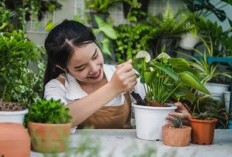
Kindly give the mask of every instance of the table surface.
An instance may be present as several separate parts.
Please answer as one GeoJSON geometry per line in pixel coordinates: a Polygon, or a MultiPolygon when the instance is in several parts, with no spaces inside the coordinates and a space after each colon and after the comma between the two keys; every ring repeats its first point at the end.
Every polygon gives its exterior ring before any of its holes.
{"type": "Polygon", "coordinates": [[[147,157],[154,156],[159,157],[163,156],[168,157],[227,157],[232,157],[232,129],[215,129],[214,143],[211,145],[202,145],[190,144],[189,146],[181,147],[173,147],[164,145],[161,141],[148,141],[136,138],[136,131],[133,129],[85,129],[83,130],[79,130],[75,133],[70,135],[69,144],[69,148],[67,152],[60,153],[56,154],[44,154],[31,151],[30,157],[41,157],[45,156],[62,157],[93,157],[97,156],[102,157],[136,157],[147,157]],[[91,154],[92,152],[92,156],[87,156],[91,154]]]}

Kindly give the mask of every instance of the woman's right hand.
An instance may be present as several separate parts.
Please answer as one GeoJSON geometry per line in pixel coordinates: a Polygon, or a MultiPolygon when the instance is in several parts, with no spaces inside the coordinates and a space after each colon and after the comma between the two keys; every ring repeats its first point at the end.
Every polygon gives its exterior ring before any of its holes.
{"type": "Polygon", "coordinates": [[[113,75],[111,81],[109,83],[111,84],[112,90],[113,90],[118,94],[125,92],[127,92],[133,89],[137,82],[137,77],[134,70],[133,69],[132,64],[132,60],[128,60],[128,61],[118,65],[116,68],[116,70],[113,75]]]}

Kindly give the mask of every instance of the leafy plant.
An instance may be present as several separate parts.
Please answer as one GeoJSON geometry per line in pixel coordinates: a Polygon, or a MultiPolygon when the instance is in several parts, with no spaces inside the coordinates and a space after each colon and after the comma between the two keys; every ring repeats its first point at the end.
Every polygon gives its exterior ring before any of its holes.
{"type": "Polygon", "coordinates": [[[69,109],[63,104],[59,101],[61,100],[54,100],[52,99],[48,100],[42,99],[42,100],[32,104],[29,108],[29,111],[27,115],[26,116],[26,121],[29,122],[41,123],[56,124],[61,124],[70,123],[72,119],[69,109]]]}
{"type": "Polygon", "coordinates": [[[6,101],[12,102],[13,101],[19,102],[28,105],[33,102],[40,99],[42,95],[42,87],[43,73],[45,68],[45,64],[40,60],[44,52],[40,47],[35,46],[33,42],[27,40],[22,33],[17,32],[13,31],[15,32],[9,33],[5,32],[0,34],[0,86],[1,84],[0,93],[0,98],[6,101]],[[29,65],[34,63],[35,65],[34,70],[38,69],[39,73],[35,72],[29,68],[29,65]]]}
{"type": "Polygon", "coordinates": [[[117,39],[117,35],[115,30],[114,29],[110,24],[110,23],[105,22],[99,17],[95,15],[96,16],[94,16],[98,26],[98,28],[94,28],[93,31],[95,35],[102,35],[101,38],[102,36],[101,41],[99,38],[100,43],[99,43],[101,48],[103,52],[104,53],[110,56],[112,56],[111,51],[111,47],[112,49],[111,44],[112,40],[116,40],[117,39]]]}
{"type": "Polygon", "coordinates": [[[227,19],[229,22],[231,26],[232,24],[232,23],[231,19],[227,16],[225,11],[222,9],[227,6],[231,6],[232,4],[232,2],[230,0],[226,0],[216,1],[218,2],[211,0],[184,0],[184,1],[186,4],[188,9],[195,13],[197,17],[203,16],[206,17],[213,13],[218,19],[222,22],[227,19]]]}
{"type": "Polygon", "coordinates": [[[196,15],[192,14],[191,14],[189,19],[192,19],[189,21],[195,25],[199,36],[205,41],[202,42],[205,42],[212,47],[211,53],[208,54],[211,56],[230,56],[231,54],[232,49],[231,44],[232,38],[230,34],[232,31],[232,29],[231,28],[227,30],[223,31],[223,30],[222,26],[218,25],[218,23],[217,22],[213,22],[203,17],[196,17],[196,15]]]}
{"type": "Polygon", "coordinates": [[[216,128],[227,128],[229,118],[229,114],[226,112],[225,105],[217,100],[213,99],[210,95],[201,94],[197,94],[196,97],[195,101],[192,103],[188,103],[189,105],[189,109],[193,116],[198,119],[210,119],[214,118],[218,119],[218,123],[216,124],[216,128]]]}
{"type": "Polygon", "coordinates": [[[141,51],[136,55],[135,64],[136,68],[137,68],[141,78],[141,82],[144,84],[146,93],[146,99],[148,102],[153,101],[163,104],[167,102],[167,100],[174,96],[177,91],[179,92],[184,88],[186,92],[182,93],[183,95],[187,95],[189,90],[191,95],[192,93],[191,87],[192,88],[199,90],[205,93],[209,93],[208,91],[200,81],[198,72],[190,66],[190,65],[185,59],[181,58],[172,58],[163,52],[156,58],[149,61],[149,53],[141,51]]]}
{"type": "Polygon", "coordinates": [[[108,14],[109,9],[114,3],[121,2],[130,2],[130,0],[85,0],[86,9],[87,8],[89,8],[94,11],[98,13],[104,13],[108,14]]]}
{"type": "Polygon", "coordinates": [[[114,41],[114,48],[116,56],[117,61],[121,63],[127,60],[132,58],[136,55],[138,51],[143,50],[148,50],[149,48],[149,42],[147,41],[153,37],[149,34],[153,31],[152,26],[149,25],[144,23],[139,23],[134,25],[128,24],[121,24],[115,28],[117,32],[117,40],[114,41]]]}
{"type": "Polygon", "coordinates": [[[209,64],[208,61],[207,57],[209,56],[213,56],[214,52],[213,46],[213,42],[210,38],[209,43],[209,45],[206,40],[201,37],[199,37],[205,47],[205,49],[201,50],[197,49],[193,49],[193,51],[199,56],[197,57],[193,56],[183,53],[179,53],[190,58],[193,61],[190,61],[191,66],[192,66],[198,70],[201,76],[201,81],[204,85],[205,84],[209,81],[213,79],[217,78],[220,76],[224,76],[230,78],[232,78],[227,72],[219,72],[217,71],[218,65],[213,64],[209,64]]]}
{"type": "Polygon", "coordinates": [[[166,9],[164,14],[159,14],[155,16],[151,16],[148,18],[150,18],[149,22],[151,26],[154,26],[157,30],[154,35],[158,36],[159,35],[178,35],[191,31],[195,29],[195,27],[193,24],[189,23],[189,20],[188,15],[187,15],[181,11],[183,10],[178,11],[176,14],[174,14],[171,6],[168,6],[166,9]]]}
{"type": "Polygon", "coordinates": [[[8,11],[5,7],[5,4],[2,2],[0,2],[0,31],[4,30],[9,24],[11,13],[9,9],[8,11]]]}
{"type": "Polygon", "coordinates": [[[183,13],[182,9],[175,14],[174,14],[171,7],[169,5],[166,9],[164,14],[159,14],[155,16],[150,16],[148,20],[148,23],[153,27],[152,30],[151,34],[154,38],[150,41],[153,43],[151,46],[152,47],[154,56],[156,56],[161,53],[161,50],[165,45],[166,49],[166,53],[171,54],[169,55],[175,56],[175,51],[177,48],[177,44],[182,34],[193,31],[194,32],[196,31],[195,26],[195,25],[189,22],[189,18],[187,14],[183,13]]]}
{"type": "Polygon", "coordinates": [[[198,114],[199,113],[194,113],[193,115],[195,119],[200,119],[207,120],[211,120],[213,117],[214,116],[210,113],[206,111],[207,112],[202,112],[198,114]]]}
{"type": "Polygon", "coordinates": [[[14,25],[14,29],[18,29],[23,31],[25,32],[26,21],[28,21],[37,17],[38,20],[41,20],[43,17],[45,13],[49,12],[53,12],[53,11],[61,8],[62,7],[61,3],[56,0],[16,0],[18,1],[10,0],[4,0],[5,5],[7,9],[8,9],[15,13],[14,14],[12,17],[13,20],[12,23],[14,25]]]}
{"type": "Polygon", "coordinates": [[[175,128],[182,128],[182,118],[178,117],[175,117],[171,122],[175,128]]]}

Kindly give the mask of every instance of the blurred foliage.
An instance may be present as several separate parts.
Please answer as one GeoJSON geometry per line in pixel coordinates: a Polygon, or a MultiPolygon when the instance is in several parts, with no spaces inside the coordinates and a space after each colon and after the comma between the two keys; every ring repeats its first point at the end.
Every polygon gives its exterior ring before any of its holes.
{"type": "Polygon", "coordinates": [[[0,98],[7,101],[14,101],[23,103],[27,105],[41,98],[43,89],[42,87],[43,83],[42,83],[45,66],[43,59],[44,52],[43,48],[37,47],[33,42],[29,41],[25,38],[24,34],[19,32],[14,31],[10,33],[6,32],[0,34],[0,86],[1,84],[0,93],[0,98]],[[29,68],[30,65],[34,66],[33,68],[29,68]]]}

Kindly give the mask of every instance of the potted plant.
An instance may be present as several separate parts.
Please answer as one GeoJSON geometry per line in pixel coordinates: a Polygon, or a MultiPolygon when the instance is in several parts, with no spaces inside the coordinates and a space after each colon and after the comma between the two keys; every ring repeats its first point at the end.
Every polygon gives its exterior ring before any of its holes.
{"type": "Polygon", "coordinates": [[[210,95],[201,94],[197,93],[195,101],[191,104],[189,106],[190,112],[192,112],[192,117],[188,118],[190,119],[190,124],[192,128],[192,143],[196,144],[207,145],[211,144],[213,143],[214,135],[214,131],[215,127],[220,128],[227,128],[228,123],[229,119],[229,115],[226,111],[224,105],[217,100],[213,99],[210,95]]]}
{"type": "Polygon", "coordinates": [[[23,124],[25,115],[28,113],[28,110],[26,106],[25,105],[18,102],[11,102],[0,100],[0,122],[10,122],[23,124]]]}
{"type": "Polygon", "coordinates": [[[114,4],[118,2],[128,1],[130,0],[85,0],[85,4],[86,8],[88,8],[90,11],[90,18],[92,26],[93,27],[97,27],[97,26],[94,16],[96,15],[100,17],[103,21],[107,21],[106,20],[109,14],[109,8],[114,4]]]}
{"type": "Polygon", "coordinates": [[[161,51],[163,46],[167,47],[166,48],[166,53],[170,55],[171,56],[176,56],[175,51],[176,50],[178,46],[179,40],[182,34],[189,32],[195,29],[195,26],[191,23],[189,21],[189,16],[184,13],[181,10],[174,14],[171,6],[168,6],[165,11],[164,14],[159,14],[155,16],[151,16],[148,18],[150,18],[149,22],[151,26],[153,26],[155,31],[152,32],[153,36],[153,41],[152,39],[153,44],[151,45],[155,55],[153,56],[157,56],[161,51]]]}
{"type": "Polygon", "coordinates": [[[192,129],[192,143],[196,144],[205,145],[209,145],[213,143],[214,135],[215,125],[217,121],[217,119],[213,118],[211,114],[208,112],[203,112],[205,113],[196,114],[195,112],[191,118],[189,118],[192,129]]]}
{"type": "Polygon", "coordinates": [[[177,147],[184,146],[188,146],[190,142],[191,138],[191,128],[190,126],[182,125],[182,119],[179,117],[175,117],[171,122],[171,124],[167,124],[162,127],[163,144],[171,146],[179,146],[177,147]]]}
{"type": "Polygon", "coordinates": [[[27,124],[29,133],[31,138],[32,150],[39,152],[47,153],[56,152],[60,152],[65,151],[66,147],[66,143],[69,137],[70,133],[71,125],[71,121],[72,119],[68,108],[63,105],[59,100],[57,101],[52,99],[48,100],[42,100],[37,102],[31,105],[29,109],[29,112],[26,117],[27,124]]]}
{"type": "MultiPolygon", "coordinates": [[[[37,48],[32,42],[27,40],[23,34],[19,32],[14,31],[12,32],[4,32],[0,33],[0,96],[0,127],[1,131],[0,136],[0,151],[3,155],[8,156],[16,156],[29,157],[30,153],[30,138],[28,133],[23,125],[25,115],[28,111],[27,107],[33,100],[40,99],[40,95],[39,91],[42,91],[42,77],[38,77],[40,73],[38,74],[29,69],[29,62],[38,61],[40,52],[37,48]]],[[[43,72],[41,69],[41,75],[43,72]]]]}
{"type": "Polygon", "coordinates": [[[145,101],[148,106],[143,106],[140,104],[133,104],[135,111],[136,131],[137,137],[142,139],[149,140],[162,140],[162,127],[165,123],[165,118],[170,111],[174,111],[176,108],[175,106],[168,104],[168,100],[170,101],[171,97],[178,91],[180,92],[182,88],[184,97],[189,97],[188,94],[192,94],[192,88],[197,89],[205,93],[208,93],[207,89],[201,84],[199,80],[197,71],[191,68],[189,63],[185,59],[181,58],[172,58],[165,53],[161,53],[157,58],[150,60],[150,55],[145,51],[141,51],[135,56],[137,57],[134,61],[136,68],[139,72],[141,81],[145,87],[146,96],[145,101]]]}
{"type": "Polygon", "coordinates": [[[220,76],[222,76],[228,78],[232,78],[230,74],[227,72],[222,72],[219,70],[218,69],[218,64],[212,64],[214,63],[209,60],[214,56],[214,50],[213,41],[209,36],[209,40],[208,41],[203,38],[204,37],[199,36],[199,38],[203,44],[204,48],[202,49],[200,49],[194,48],[193,51],[197,55],[193,56],[189,55],[185,53],[179,52],[179,54],[180,54],[187,57],[191,59],[190,63],[191,65],[192,66],[198,70],[201,76],[201,82],[206,85],[206,87],[210,92],[213,97],[218,100],[222,101],[223,95],[224,92],[229,90],[229,85],[227,84],[217,83],[213,83],[210,81],[217,80],[218,80],[220,76]]]}

